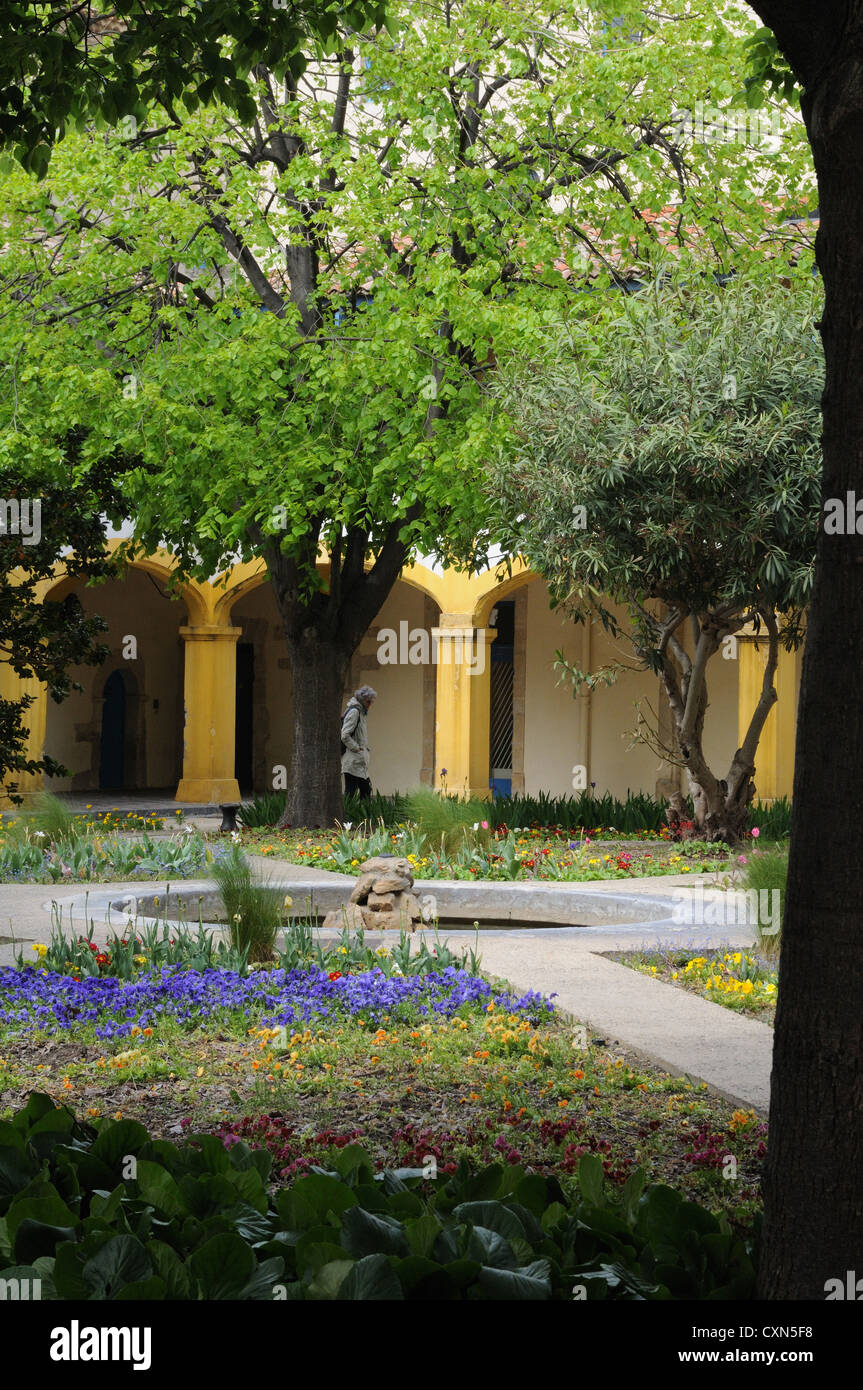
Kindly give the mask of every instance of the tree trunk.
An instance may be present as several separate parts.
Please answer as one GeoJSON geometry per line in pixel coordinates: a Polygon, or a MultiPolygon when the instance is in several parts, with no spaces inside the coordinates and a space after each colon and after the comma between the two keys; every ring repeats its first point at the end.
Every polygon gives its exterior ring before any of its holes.
{"type": "MultiPolygon", "coordinates": [[[[790,863],[782,939],[771,1095],[769,1150],[764,1181],[765,1219],[759,1278],[762,1298],[824,1300],[828,1281],[863,1276],[863,1012],[859,991],[863,970],[863,864],[859,833],[863,820],[863,720],[859,706],[863,684],[863,535],[819,535],[813,599],[809,614],[798,717],[790,863]]],[[[843,36],[840,27],[859,25],[859,7],[854,5],[840,21],[832,7],[807,9],[810,30],[799,54],[830,44],[829,61],[819,62],[803,103],[820,189],[820,227],[815,246],[827,296],[821,328],[826,360],[823,499],[863,496],[863,64],[855,31],[843,36]]],[[[791,6],[788,19],[801,17],[801,6],[791,6]]]]}
{"type": "Polygon", "coordinates": [[[349,668],[349,659],[342,647],[324,639],[313,629],[306,629],[296,641],[289,643],[293,684],[293,745],[286,806],[280,827],[329,827],[343,815],[343,801],[339,728],[344,688],[349,668]]]}
{"type": "Polygon", "coordinates": [[[732,845],[738,844],[745,834],[749,805],[755,794],[755,787],[751,775],[742,777],[739,781],[710,779],[710,784],[705,786],[690,774],[690,788],[693,804],[693,818],[689,820],[681,796],[677,793],[669,799],[667,810],[667,822],[675,839],[695,839],[722,842],[732,845]]]}

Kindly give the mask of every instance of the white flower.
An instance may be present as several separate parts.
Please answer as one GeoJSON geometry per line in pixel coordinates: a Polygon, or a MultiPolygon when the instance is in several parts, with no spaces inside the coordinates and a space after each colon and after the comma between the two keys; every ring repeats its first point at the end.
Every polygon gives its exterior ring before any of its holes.
{"type": "Polygon", "coordinates": [[[345,822],[343,825],[344,830],[349,831],[352,829],[352,822],[345,822]]]}
{"type": "Polygon", "coordinates": [[[34,834],[34,838],[40,839],[45,838],[45,832],[40,831],[36,831],[34,834]]]}
{"type": "Polygon", "coordinates": [[[240,841],[241,837],[239,830],[231,831],[231,840],[235,843],[240,841]]]}

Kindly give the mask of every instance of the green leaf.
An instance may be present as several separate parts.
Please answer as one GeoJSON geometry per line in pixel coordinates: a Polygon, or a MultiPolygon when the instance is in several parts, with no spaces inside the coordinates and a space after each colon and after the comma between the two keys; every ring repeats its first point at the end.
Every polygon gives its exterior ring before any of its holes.
{"type": "Polygon", "coordinates": [[[585,1200],[590,1205],[598,1207],[602,1205],[604,1177],[601,1159],[595,1154],[584,1154],[580,1160],[578,1170],[578,1183],[585,1200]]]}
{"type": "Polygon", "coordinates": [[[396,1219],[366,1211],[359,1207],[352,1207],[344,1213],[341,1234],[341,1244],[350,1254],[360,1258],[380,1252],[399,1255],[407,1255],[410,1249],[403,1224],[396,1219]]]}
{"type": "Polygon", "coordinates": [[[29,1218],[25,1218],[18,1224],[14,1244],[14,1254],[16,1261],[29,1264],[41,1256],[54,1256],[58,1243],[66,1241],[74,1241],[76,1237],[75,1227],[50,1224],[29,1218]]]}
{"type": "Polygon", "coordinates": [[[551,1299],[552,1293],[549,1260],[541,1259],[519,1270],[513,1271],[482,1266],[479,1276],[479,1284],[483,1298],[499,1300],[526,1300],[537,1301],[551,1299]]]}
{"type": "Polygon", "coordinates": [[[133,1120],[123,1119],[119,1121],[108,1120],[104,1121],[92,1146],[91,1154],[113,1169],[118,1168],[125,1157],[136,1155],[148,1141],[149,1137],[144,1126],[133,1120]]]}
{"type": "Polygon", "coordinates": [[[206,1300],[220,1300],[238,1298],[252,1276],[256,1263],[254,1254],[239,1236],[228,1233],[215,1236],[192,1254],[188,1262],[189,1270],[198,1283],[199,1297],[206,1300]]]}
{"type": "Polygon", "coordinates": [[[354,1261],[343,1258],[338,1260],[332,1260],[321,1267],[307,1286],[306,1297],[311,1300],[333,1300],[340,1297],[340,1289],[345,1279],[354,1267],[354,1261]]]}
{"type": "Polygon", "coordinates": [[[159,1164],[140,1159],[137,1163],[136,1180],[141,1199],[169,1217],[178,1217],[188,1214],[189,1208],[174,1178],[159,1164]]]}
{"type": "Polygon", "coordinates": [[[152,1272],[152,1264],[147,1250],[135,1237],[128,1235],[118,1235],[107,1241],[92,1258],[87,1261],[82,1270],[83,1280],[91,1291],[90,1297],[97,1299],[109,1299],[115,1297],[126,1285],[148,1279],[152,1272]]]}
{"type": "Polygon", "coordinates": [[[371,1254],[357,1261],[339,1287],[338,1296],[340,1300],[402,1300],[404,1296],[401,1285],[386,1256],[382,1254],[371,1254]]]}

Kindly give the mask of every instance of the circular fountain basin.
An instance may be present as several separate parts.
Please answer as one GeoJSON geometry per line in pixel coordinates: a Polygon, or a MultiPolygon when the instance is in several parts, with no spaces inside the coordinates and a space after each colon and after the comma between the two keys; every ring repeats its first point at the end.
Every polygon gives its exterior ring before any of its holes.
{"type": "MultiPolygon", "coordinates": [[[[655,891],[618,891],[596,886],[521,882],[474,882],[434,880],[417,882],[413,887],[427,919],[455,931],[494,930],[552,928],[602,933],[622,930],[681,933],[677,899],[655,891]]],[[[131,920],[141,923],[165,921],[222,931],[228,926],[219,894],[212,881],[202,880],[170,884],[143,883],[132,890],[126,887],[103,886],[62,903],[64,921],[99,921],[118,931],[131,920]]],[[[302,880],[270,881],[272,891],[293,901],[285,917],[322,920],[326,913],[345,904],[353,884],[344,880],[302,880]]]]}

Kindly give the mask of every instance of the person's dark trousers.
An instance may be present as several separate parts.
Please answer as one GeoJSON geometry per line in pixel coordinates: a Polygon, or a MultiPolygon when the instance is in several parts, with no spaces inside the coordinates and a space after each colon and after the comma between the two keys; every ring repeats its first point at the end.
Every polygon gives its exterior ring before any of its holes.
{"type": "Polygon", "coordinates": [[[345,796],[356,795],[361,799],[366,800],[371,799],[372,789],[370,779],[358,777],[352,774],[344,773],[345,785],[345,796]]]}

